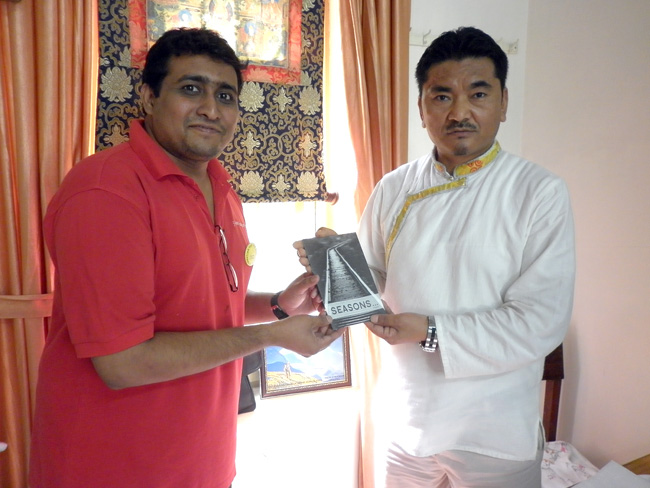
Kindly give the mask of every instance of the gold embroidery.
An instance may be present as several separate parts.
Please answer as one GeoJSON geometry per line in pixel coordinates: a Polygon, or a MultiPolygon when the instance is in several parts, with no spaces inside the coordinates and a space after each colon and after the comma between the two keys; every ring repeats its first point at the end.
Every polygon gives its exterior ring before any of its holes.
{"type": "Polygon", "coordinates": [[[246,150],[246,154],[249,156],[253,155],[254,149],[260,147],[261,144],[259,140],[255,139],[251,131],[247,131],[246,139],[243,141],[242,145],[246,150]]]}
{"type": "Polygon", "coordinates": [[[300,108],[306,115],[313,115],[317,113],[320,109],[321,103],[320,95],[318,91],[312,86],[308,86],[303,89],[300,94],[300,98],[299,102],[300,108]]]}
{"type": "Polygon", "coordinates": [[[125,46],[122,50],[120,54],[119,66],[125,67],[127,68],[131,67],[131,52],[128,46],[125,46]]]}
{"type": "Polygon", "coordinates": [[[285,179],[284,175],[280,175],[276,183],[272,183],[271,186],[274,189],[282,196],[284,196],[287,190],[291,188],[289,184],[285,181],[285,179]]]}
{"type": "Polygon", "coordinates": [[[456,168],[454,172],[454,176],[465,176],[475,172],[486,166],[492,162],[496,157],[501,150],[500,144],[496,140],[495,142],[488,152],[483,156],[479,158],[463,164],[456,168]]]}
{"type": "Polygon", "coordinates": [[[258,197],[262,194],[264,186],[262,178],[257,172],[253,171],[248,171],[243,173],[240,183],[239,190],[242,194],[252,197],[258,197]]]}
{"type": "Polygon", "coordinates": [[[258,82],[245,82],[240,95],[240,106],[249,112],[257,111],[263,107],[264,97],[264,91],[258,82]]]}
{"type": "Polygon", "coordinates": [[[287,105],[293,104],[293,99],[287,96],[285,88],[280,88],[280,94],[273,97],[273,101],[278,105],[280,112],[285,112],[287,105]]]}
{"type": "Polygon", "coordinates": [[[111,146],[115,146],[124,142],[129,138],[122,133],[121,127],[117,124],[111,125],[111,134],[104,136],[104,141],[111,146]]]}
{"type": "Polygon", "coordinates": [[[309,158],[312,152],[318,145],[312,141],[312,135],[308,132],[304,134],[298,148],[302,149],[301,150],[304,158],[309,158]]]}
{"type": "Polygon", "coordinates": [[[297,188],[298,192],[306,197],[311,198],[315,196],[317,192],[319,187],[318,180],[314,173],[310,172],[303,172],[298,179],[297,188]]]}
{"type": "Polygon", "coordinates": [[[132,82],[131,78],[127,73],[125,69],[118,67],[111,67],[106,70],[106,74],[102,75],[100,89],[103,96],[112,102],[123,102],[131,96],[132,86],[132,82]]]}

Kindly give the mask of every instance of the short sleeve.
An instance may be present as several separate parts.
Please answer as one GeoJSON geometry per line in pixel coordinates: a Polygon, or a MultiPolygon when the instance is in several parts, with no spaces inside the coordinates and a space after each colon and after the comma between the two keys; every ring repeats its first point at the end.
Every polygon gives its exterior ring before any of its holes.
{"type": "Polygon", "coordinates": [[[65,321],[78,357],[90,357],[115,353],[147,340],[153,336],[155,315],[154,296],[154,249],[150,224],[146,210],[120,196],[105,190],[93,189],[73,195],[59,207],[51,223],[51,250],[57,271],[57,285],[62,298],[65,321]]]}

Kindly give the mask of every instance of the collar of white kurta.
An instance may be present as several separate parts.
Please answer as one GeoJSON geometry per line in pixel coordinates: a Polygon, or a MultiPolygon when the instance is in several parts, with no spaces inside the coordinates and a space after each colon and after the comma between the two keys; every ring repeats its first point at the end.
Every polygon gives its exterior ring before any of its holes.
{"type": "MultiPolygon", "coordinates": [[[[475,159],[457,166],[453,171],[453,178],[456,178],[468,175],[476,172],[485,167],[495,160],[501,149],[500,145],[496,139],[492,146],[482,155],[475,159]]],[[[444,174],[448,176],[445,166],[434,157],[434,167],[437,172],[444,174]]],[[[433,153],[435,157],[436,152],[434,148],[433,153]]]]}
{"type": "Polygon", "coordinates": [[[484,168],[494,161],[501,150],[499,143],[496,140],[489,150],[479,157],[456,167],[453,172],[453,177],[448,174],[444,165],[438,161],[434,159],[434,170],[439,173],[445,175],[448,181],[442,185],[438,185],[407,195],[402,208],[398,214],[390,233],[386,244],[385,263],[387,267],[390,256],[392,247],[404,222],[410,207],[413,203],[424,198],[443,192],[463,187],[467,184],[467,176],[472,174],[484,168]]]}

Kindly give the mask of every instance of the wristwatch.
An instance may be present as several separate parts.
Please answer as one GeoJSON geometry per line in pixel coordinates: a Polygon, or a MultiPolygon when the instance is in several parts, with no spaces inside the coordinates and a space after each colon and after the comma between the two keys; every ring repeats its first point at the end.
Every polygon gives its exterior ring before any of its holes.
{"type": "Polygon", "coordinates": [[[435,320],[434,316],[428,316],[428,326],[426,339],[420,343],[421,347],[423,351],[432,353],[436,351],[438,343],[435,320]]]}
{"type": "Polygon", "coordinates": [[[290,316],[280,307],[278,302],[281,291],[272,296],[270,303],[271,309],[274,315],[279,319],[284,319],[290,316]]]}

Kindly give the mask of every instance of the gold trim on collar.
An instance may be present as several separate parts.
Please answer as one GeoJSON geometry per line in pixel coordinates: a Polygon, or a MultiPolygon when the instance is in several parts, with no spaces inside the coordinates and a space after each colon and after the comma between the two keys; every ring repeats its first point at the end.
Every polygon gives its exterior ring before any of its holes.
{"type": "MultiPolygon", "coordinates": [[[[496,157],[501,150],[500,144],[496,140],[489,150],[480,157],[460,165],[455,168],[453,172],[453,177],[459,177],[474,173],[491,163],[496,157]]],[[[442,172],[446,172],[444,165],[437,161],[434,161],[435,167],[440,169],[442,172]]]]}
{"type": "MultiPolygon", "coordinates": [[[[387,268],[393,245],[403,224],[411,204],[417,201],[435,194],[460,188],[466,186],[467,180],[466,176],[476,172],[485,167],[494,161],[501,150],[499,143],[496,140],[492,147],[481,157],[463,164],[457,167],[454,172],[454,177],[462,176],[464,177],[444,184],[426,189],[412,195],[408,195],[397,217],[389,235],[386,245],[385,264],[387,268]]],[[[439,164],[436,160],[433,164],[439,164]]]]}
{"type": "Polygon", "coordinates": [[[438,193],[455,189],[465,186],[467,178],[463,178],[448,183],[427,189],[415,194],[408,196],[400,212],[397,217],[388,239],[386,246],[386,266],[387,266],[392,248],[406,216],[411,204],[416,201],[438,193]]]}

